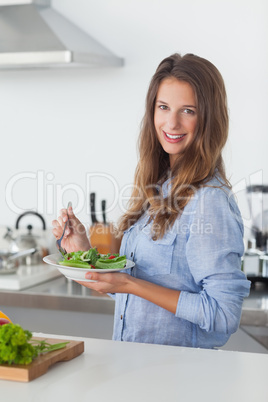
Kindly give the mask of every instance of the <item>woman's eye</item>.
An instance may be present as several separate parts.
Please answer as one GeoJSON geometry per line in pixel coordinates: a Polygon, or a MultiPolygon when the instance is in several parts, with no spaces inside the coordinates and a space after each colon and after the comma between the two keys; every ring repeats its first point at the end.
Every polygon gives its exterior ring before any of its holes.
{"type": "Polygon", "coordinates": [[[166,110],[169,108],[165,105],[159,105],[159,108],[162,110],[166,110]]]}
{"type": "Polygon", "coordinates": [[[190,114],[195,114],[195,111],[191,109],[185,108],[184,110],[183,108],[183,113],[190,114]]]}

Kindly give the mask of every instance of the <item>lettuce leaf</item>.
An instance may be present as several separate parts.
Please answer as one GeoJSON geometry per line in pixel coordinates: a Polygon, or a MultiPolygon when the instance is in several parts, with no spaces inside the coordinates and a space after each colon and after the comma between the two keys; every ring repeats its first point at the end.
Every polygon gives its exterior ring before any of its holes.
{"type": "Polygon", "coordinates": [[[68,253],[63,256],[64,259],[58,262],[61,265],[89,269],[93,266],[92,268],[105,269],[120,269],[125,267],[126,263],[126,255],[120,256],[117,254],[112,254],[110,253],[102,255],[98,253],[97,249],[95,247],[85,251],[80,251],[72,252],[68,253]]]}

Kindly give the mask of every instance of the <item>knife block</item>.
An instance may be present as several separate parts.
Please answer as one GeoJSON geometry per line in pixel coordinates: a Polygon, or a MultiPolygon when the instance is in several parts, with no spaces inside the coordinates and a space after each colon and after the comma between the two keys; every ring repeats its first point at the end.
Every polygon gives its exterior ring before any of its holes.
{"type": "Polygon", "coordinates": [[[120,246],[121,242],[121,238],[116,238],[112,224],[95,223],[90,227],[89,232],[90,242],[92,247],[96,247],[99,253],[103,254],[112,253],[119,253],[120,246]]]}

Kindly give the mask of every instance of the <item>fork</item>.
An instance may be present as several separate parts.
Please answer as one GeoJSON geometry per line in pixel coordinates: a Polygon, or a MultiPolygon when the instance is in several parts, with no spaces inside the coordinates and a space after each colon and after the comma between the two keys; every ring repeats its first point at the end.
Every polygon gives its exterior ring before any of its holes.
{"type": "Polygon", "coordinates": [[[67,206],[67,214],[68,220],[65,222],[62,235],[56,242],[56,244],[61,254],[64,255],[68,252],[61,246],[61,242],[64,236],[68,221],[69,221],[68,210],[69,208],[72,204],[70,201],[67,206]]]}

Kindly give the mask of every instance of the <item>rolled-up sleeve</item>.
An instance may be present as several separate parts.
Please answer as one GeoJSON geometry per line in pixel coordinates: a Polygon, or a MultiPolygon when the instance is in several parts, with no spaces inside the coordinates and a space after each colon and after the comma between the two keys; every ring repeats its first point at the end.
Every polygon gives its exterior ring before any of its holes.
{"type": "Polygon", "coordinates": [[[176,316],[196,324],[202,329],[208,332],[214,331],[229,334],[234,333],[238,328],[241,315],[243,299],[249,295],[250,283],[241,270],[241,257],[244,251],[242,219],[239,210],[232,194],[218,188],[211,188],[207,187],[199,191],[193,202],[194,207],[189,220],[189,234],[186,246],[186,259],[194,281],[199,291],[194,293],[187,291],[181,291],[177,306],[176,316]]]}

